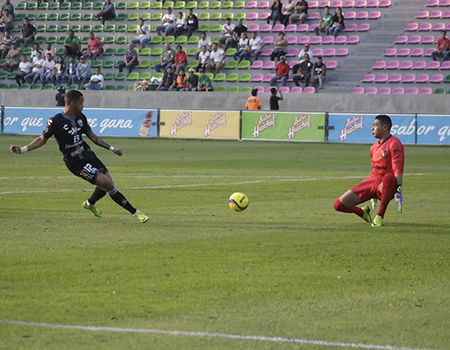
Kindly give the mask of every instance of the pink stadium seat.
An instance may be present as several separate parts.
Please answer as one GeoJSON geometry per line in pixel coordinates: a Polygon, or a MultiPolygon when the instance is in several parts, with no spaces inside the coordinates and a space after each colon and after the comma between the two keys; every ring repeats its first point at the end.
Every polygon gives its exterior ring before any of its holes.
{"type": "Polygon", "coordinates": [[[413,32],[417,31],[419,27],[418,23],[409,23],[405,29],[406,32],[413,32]]]}
{"type": "Polygon", "coordinates": [[[309,25],[307,24],[301,24],[299,25],[298,26],[296,32],[308,32],[309,28],[309,25]]]}
{"type": "Polygon", "coordinates": [[[378,61],[373,65],[372,70],[384,70],[386,68],[387,64],[385,61],[378,61]]]}
{"type": "Polygon", "coordinates": [[[257,6],[257,8],[261,9],[265,9],[270,8],[270,4],[269,1],[260,1],[257,6]]]}
{"type": "Polygon", "coordinates": [[[437,49],[433,48],[428,48],[423,54],[422,56],[425,57],[431,57],[432,52],[433,52],[437,49]]]}
{"type": "Polygon", "coordinates": [[[417,95],[419,93],[419,89],[415,87],[411,87],[407,89],[406,92],[407,95],[417,95]]]}
{"type": "Polygon", "coordinates": [[[408,41],[408,37],[405,35],[402,35],[398,36],[394,42],[394,44],[406,44],[408,41]]]}
{"type": "Polygon", "coordinates": [[[378,90],[378,88],[374,87],[368,87],[365,92],[365,94],[377,94],[378,90]]]}
{"type": "Polygon", "coordinates": [[[313,56],[315,57],[319,56],[323,56],[324,54],[324,50],[321,48],[316,48],[312,50],[313,56]]]}
{"type": "Polygon", "coordinates": [[[430,78],[429,82],[432,83],[440,83],[444,80],[444,76],[441,74],[435,74],[430,78]]]}
{"type": "Polygon", "coordinates": [[[435,40],[433,35],[427,35],[423,37],[421,41],[422,44],[432,44],[436,41],[435,40]]]}
{"type": "Polygon", "coordinates": [[[411,51],[410,56],[413,57],[420,57],[424,54],[424,50],[421,48],[415,48],[411,51]]]}
{"type": "Polygon", "coordinates": [[[353,0],[344,0],[344,2],[342,6],[344,8],[350,8],[354,7],[355,3],[355,1],[353,0]]]}
{"type": "Polygon", "coordinates": [[[309,27],[308,31],[310,32],[314,32],[315,28],[319,26],[318,25],[317,23],[312,23],[314,24],[309,25],[309,27]]]}
{"type": "Polygon", "coordinates": [[[446,61],[442,62],[442,63],[439,69],[442,70],[450,70],[450,61],[446,61]]]}
{"type": "Polygon", "coordinates": [[[427,19],[429,16],[429,12],[427,11],[419,11],[419,13],[414,17],[417,19],[427,19]]]}
{"type": "Polygon", "coordinates": [[[316,12],[312,13],[309,13],[307,17],[307,20],[318,20],[320,17],[320,13],[316,12]]]}
{"type": "Polygon", "coordinates": [[[403,75],[395,73],[397,74],[393,74],[389,77],[388,82],[391,83],[398,83],[402,80],[402,76],[403,75]]]}
{"type": "Polygon", "coordinates": [[[428,82],[430,78],[428,74],[419,74],[416,79],[415,82],[416,83],[426,83],[428,82]]]}
{"type": "Polygon", "coordinates": [[[262,81],[264,77],[264,75],[259,73],[253,75],[250,81],[253,82],[262,82],[262,81]]]}
{"type": "Polygon", "coordinates": [[[360,81],[363,83],[371,83],[375,81],[375,74],[366,74],[362,80],[360,81]]]}
{"type": "Polygon", "coordinates": [[[259,31],[260,27],[259,24],[256,24],[254,23],[249,25],[247,30],[249,31],[247,32],[255,32],[259,31]]]}
{"type": "Polygon", "coordinates": [[[403,77],[402,82],[403,83],[411,83],[415,82],[416,78],[415,74],[407,74],[403,77]]]}
{"type": "Polygon", "coordinates": [[[275,74],[271,73],[270,73],[266,75],[265,76],[263,80],[263,82],[270,82],[270,81],[274,76],[275,78],[275,74]]]}
{"type": "Polygon", "coordinates": [[[377,11],[374,11],[370,12],[370,13],[368,17],[369,20],[375,20],[381,18],[381,12],[377,11]]]}
{"type": "Polygon", "coordinates": [[[262,49],[264,50],[262,51],[260,56],[267,57],[272,55],[270,54],[272,54],[274,50],[270,48],[264,48],[266,49],[262,49]]]}
{"type": "Polygon", "coordinates": [[[319,2],[317,1],[310,1],[309,4],[309,8],[318,8],[319,4],[319,2]]]}
{"type": "Polygon", "coordinates": [[[263,24],[260,28],[260,30],[258,31],[266,33],[271,31],[272,29],[272,25],[268,24],[263,24]]]}
{"type": "Polygon", "coordinates": [[[400,66],[400,62],[398,61],[392,61],[388,62],[388,63],[386,67],[387,70],[397,70],[400,66]]]}
{"type": "Polygon", "coordinates": [[[355,23],[349,23],[351,24],[347,24],[344,30],[344,32],[353,32],[357,31],[358,27],[359,26],[355,23]]]}
{"type": "Polygon", "coordinates": [[[270,86],[265,88],[265,93],[270,93],[272,88],[275,88],[277,90],[279,89],[275,86],[270,86]]]}
{"type": "Polygon", "coordinates": [[[408,70],[412,69],[413,65],[413,62],[411,61],[402,61],[400,66],[399,69],[402,70],[408,70]]]}
{"type": "Polygon", "coordinates": [[[274,38],[270,36],[266,36],[264,37],[263,38],[263,42],[264,44],[269,45],[273,44],[274,40],[274,38]]]}
{"type": "Polygon", "coordinates": [[[384,87],[380,88],[380,89],[378,93],[384,95],[385,95],[391,94],[391,88],[387,87],[384,87]]]}
{"type": "Polygon", "coordinates": [[[364,20],[368,19],[369,15],[370,14],[366,11],[359,11],[356,16],[355,19],[358,20],[364,20]]]}
{"type": "Polygon", "coordinates": [[[285,27],[284,31],[287,32],[295,32],[297,29],[297,25],[293,24],[289,24],[285,27]]]}
{"type": "Polygon", "coordinates": [[[447,24],[445,28],[446,31],[450,31],[450,22],[448,23],[447,24]]]}
{"type": "Polygon", "coordinates": [[[279,91],[282,93],[288,93],[290,92],[290,88],[289,87],[285,87],[283,86],[279,88],[279,91]]]}
{"type": "Polygon", "coordinates": [[[317,45],[322,43],[322,37],[320,36],[315,36],[310,38],[310,42],[308,42],[312,45],[317,45]]]}
{"type": "Polygon", "coordinates": [[[349,37],[348,36],[347,43],[348,44],[356,44],[360,42],[360,37],[357,35],[353,35],[349,37]]]}
{"type": "Polygon", "coordinates": [[[270,13],[268,12],[262,12],[264,13],[259,13],[258,19],[261,20],[266,20],[270,15],[270,13]]]}
{"type": "Polygon", "coordinates": [[[424,61],[417,61],[413,64],[415,65],[411,68],[414,70],[424,70],[426,67],[427,63],[424,61]]]}
{"type": "Polygon", "coordinates": [[[283,24],[275,24],[271,30],[273,32],[279,32],[284,31],[285,27],[283,24]]]}
{"type": "Polygon", "coordinates": [[[442,7],[449,7],[450,5],[450,0],[440,0],[439,6],[442,7]]]}
{"type": "Polygon", "coordinates": [[[357,31],[358,32],[368,32],[371,28],[371,27],[369,23],[362,23],[358,26],[357,31]]]}
{"type": "Polygon", "coordinates": [[[275,68],[275,62],[271,61],[268,61],[264,62],[262,69],[267,70],[271,70],[275,68]]]}
{"type": "Polygon", "coordinates": [[[246,19],[247,20],[257,20],[258,18],[258,13],[254,12],[251,12],[247,14],[246,19]]]}
{"type": "Polygon", "coordinates": [[[450,17],[450,10],[447,11],[446,11],[442,14],[442,18],[445,19],[449,19],[450,17]]]}
{"type": "Polygon", "coordinates": [[[366,7],[369,8],[376,8],[380,5],[379,4],[378,0],[368,0],[366,7]]]}
{"type": "Polygon", "coordinates": [[[326,62],[326,65],[327,69],[332,70],[336,69],[338,66],[338,65],[337,61],[333,60],[326,62]]]}
{"type": "Polygon", "coordinates": [[[352,94],[364,94],[365,90],[363,87],[355,87],[352,92],[352,94]]]}
{"type": "Polygon", "coordinates": [[[419,93],[421,95],[431,95],[433,92],[432,88],[426,87],[425,87],[421,89],[419,93]]]}
{"type": "Polygon", "coordinates": [[[433,31],[441,31],[446,29],[446,27],[445,23],[437,23],[433,24],[433,25],[431,29],[433,31]]]}
{"type": "Polygon", "coordinates": [[[297,43],[297,36],[291,35],[289,36],[288,37],[287,35],[286,40],[289,45],[292,45],[297,43]]]}
{"type": "Polygon", "coordinates": [[[430,23],[421,23],[418,29],[418,31],[430,31],[432,27],[432,24],[430,23]]]}
{"type": "Polygon", "coordinates": [[[245,7],[247,9],[253,9],[257,8],[257,2],[255,1],[248,1],[245,7]]]}
{"type": "Polygon", "coordinates": [[[387,48],[383,56],[386,57],[395,57],[397,54],[397,49],[393,48],[387,48]]]}
{"type": "Polygon", "coordinates": [[[297,48],[289,48],[287,53],[286,56],[289,57],[297,57],[299,53],[300,50],[297,48]]]}
{"type": "Polygon", "coordinates": [[[324,9],[323,8],[326,6],[330,6],[330,1],[326,0],[324,1],[320,1],[320,4],[319,2],[318,8],[324,9]]]}
{"type": "Polygon", "coordinates": [[[426,5],[426,7],[435,7],[439,6],[439,0],[429,0],[426,5]]]}
{"type": "Polygon", "coordinates": [[[347,37],[346,37],[342,35],[337,37],[336,36],[334,43],[334,44],[339,45],[346,44],[347,42],[347,37]]]}
{"type": "Polygon", "coordinates": [[[381,8],[383,8],[390,7],[392,4],[391,0],[380,0],[378,7],[381,8]]]}
{"type": "Polygon", "coordinates": [[[335,39],[333,36],[325,36],[322,40],[322,44],[324,45],[333,44],[335,39]]]}
{"type": "Polygon", "coordinates": [[[421,36],[419,35],[412,35],[408,40],[408,44],[416,44],[420,43],[421,39],[421,36]]]}
{"type": "Polygon", "coordinates": [[[397,87],[392,90],[392,94],[399,95],[403,95],[405,91],[403,87],[397,87]]]}
{"type": "Polygon", "coordinates": [[[437,11],[433,11],[429,14],[428,18],[431,19],[438,19],[442,18],[442,11],[436,10],[437,11]]]}
{"type": "Polygon", "coordinates": [[[356,18],[356,12],[352,11],[351,11],[344,13],[344,19],[347,20],[352,20],[356,18]]]}
{"type": "Polygon", "coordinates": [[[400,49],[399,49],[396,56],[399,57],[405,57],[409,56],[411,51],[410,50],[409,48],[402,48],[400,49]]]}
{"type": "Polygon", "coordinates": [[[426,70],[438,70],[440,67],[440,62],[438,61],[432,61],[428,62],[428,63],[426,67],[426,70]]]}
{"type": "Polygon", "coordinates": [[[340,57],[348,56],[349,52],[350,51],[346,48],[341,48],[339,49],[338,49],[335,55],[335,56],[340,57]]]}
{"type": "MultiPolygon", "coordinates": [[[[328,48],[324,50],[323,55],[325,57],[332,57],[336,55],[336,50],[333,48],[328,48]]],[[[314,54],[314,49],[313,52],[314,54]]],[[[449,62],[450,64],[450,61],[449,62]]]]}
{"type": "Polygon", "coordinates": [[[302,45],[303,45],[310,42],[310,37],[308,36],[302,36],[298,39],[297,44],[302,45]]]}
{"type": "Polygon", "coordinates": [[[264,65],[263,61],[259,60],[255,61],[254,61],[250,67],[250,69],[262,69],[263,65],[264,65]]]}
{"type": "Polygon", "coordinates": [[[334,8],[338,7],[342,7],[343,5],[343,1],[341,0],[333,0],[331,3],[330,7],[334,8]]]}
{"type": "Polygon", "coordinates": [[[256,86],[255,89],[257,89],[259,93],[264,93],[265,92],[265,88],[262,86],[256,86]]]}
{"type": "Polygon", "coordinates": [[[294,86],[293,88],[292,86],[290,93],[302,93],[303,90],[302,87],[294,86]]]}
{"type": "Polygon", "coordinates": [[[306,87],[303,89],[303,93],[308,94],[316,93],[314,92],[316,91],[314,87],[308,86],[310,87],[306,87]]]}
{"type": "Polygon", "coordinates": [[[298,61],[293,61],[289,62],[289,66],[291,70],[292,69],[294,65],[298,64],[298,61]]]}
{"type": "Polygon", "coordinates": [[[354,7],[357,8],[365,8],[367,4],[368,3],[364,0],[357,0],[355,3],[354,7]]]}

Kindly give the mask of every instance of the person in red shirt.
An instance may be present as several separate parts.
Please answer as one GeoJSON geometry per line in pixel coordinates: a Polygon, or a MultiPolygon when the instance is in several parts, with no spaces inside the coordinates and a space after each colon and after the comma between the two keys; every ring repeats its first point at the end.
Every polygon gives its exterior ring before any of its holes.
{"type": "Polygon", "coordinates": [[[102,53],[102,50],[103,44],[99,39],[95,38],[95,33],[91,32],[89,33],[90,37],[89,41],[87,43],[87,49],[83,51],[83,56],[87,57],[88,56],[92,56],[92,60],[94,61],[96,60],[98,55],[102,53]]]}
{"type": "Polygon", "coordinates": [[[450,60],[450,41],[447,37],[446,35],[446,31],[441,31],[441,36],[437,41],[437,50],[433,52],[432,53],[432,57],[434,61],[436,61],[438,56],[444,58],[443,60],[445,61],[450,60]]]}
{"type": "Polygon", "coordinates": [[[173,68],[177,76],[181,69],[182,70],[185,71],[186,66],[187,62],[187,58],[186,54],[183,50],[181,45],[177,45],[176,50],[175,59],[173,68]]]}
{"type": "Polygon", "coordinates": [[[389,116],[385,115],[378,115],[375,119],[372,128],[372,133],[374,137],[378,139],[371,147],[370,154],[372,161],[372,171],[366,179],[343,194],[334,204],[335,210],[348,213],[353,213],[357,215],[374,226],[382,226],[383,219],[387,208],[390,201],[394,198],[397,203],[397,208],[400,213],[403,205],[402,190],[402,181],[404,165],[404,149],[401,141],[390,133],[392,122],[389,116]],[[357,207],[356,205],[372,199],[380,199],[380,207],[376,216],[372,222],[369,206],[361,207],[357,207]]]}
{"type": "Polygon", "coordinates": [[[280,57],[280,62],[276,65],[275,70],[276,75],[270,81],[270,86],[276,86],[277,81],[281,78],[282,86],[286,86],[287,84],[288,77],[289,73],[289,64],[287,64],[285,55],[280,57]]]}

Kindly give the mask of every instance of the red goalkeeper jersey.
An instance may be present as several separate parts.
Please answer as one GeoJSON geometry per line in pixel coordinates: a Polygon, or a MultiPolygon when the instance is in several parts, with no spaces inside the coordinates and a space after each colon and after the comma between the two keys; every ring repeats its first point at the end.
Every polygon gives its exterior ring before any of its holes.
{"type": "Polygon", "coordinates": [[[398,174],[403,175],[404,163],[404,148],[400,140],[394,136],[391,135],[387,140],[382,143],[378,141],[371,146],[370,154],[372,161],[372,170],[368,178],[369,179],[382,179],[386,173],[390,173],[394,175],[398,174]]]}

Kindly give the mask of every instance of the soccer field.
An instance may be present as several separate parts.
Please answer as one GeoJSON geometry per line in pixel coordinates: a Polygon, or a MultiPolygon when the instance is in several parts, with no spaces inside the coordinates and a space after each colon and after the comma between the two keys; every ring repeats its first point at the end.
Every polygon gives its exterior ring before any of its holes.
{"type": "Polygon", "coordinates": [[[11,154],[8,148],[11,143],[26,145],[34,137],[0,136],[0,349],[375,349],[450,349],[450,177],[450,148],[405,146],[404,214],[397,214],[394,202],[388,209],[382,228],[374,228],[354,215],[334,212],[333,203],[342,193],[368,175],[370,168],[369,145],[344,145],[262,142],[126,139],[106,139],[125,153],[121,158],[94,145],[93,149],[109,169],[119,189],[133,205],[150,215],[150,221],[144,225],[105,196],[98,204],[104,214],[101,220],[81,208],[82,202],[90,196],[94,186],[74,176],[65,168],[54,139],[41,149],[22,155],[11,154]],[[242,214],[228,209],[228,197],[238,190],[250,197],[250,207],[242,214]],[[83,327],[63,329],[60,325],[75,325],[83,327]],[[165,333],[158,330],[192,332],[188,333],[165,333]],[[20,324],[16,321],[40,324],[20,324]]]}

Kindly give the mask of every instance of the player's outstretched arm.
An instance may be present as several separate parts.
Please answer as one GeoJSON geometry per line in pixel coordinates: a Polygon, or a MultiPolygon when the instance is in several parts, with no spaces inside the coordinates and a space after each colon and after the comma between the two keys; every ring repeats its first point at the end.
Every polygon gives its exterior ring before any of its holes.
{"type": "Polygon", "coordinates": [[[119,156],[122,156],[123,154],[122,150],[114,148],[114,147],[108,144],[99,137],[93,132],[92,131],[87,133],[87,137],[98,146],[102,147],[111,151],[115,154],[119,156]]]}
{"type": "Polygon", "coordinates": [[[26,153],[26,152],[34,150],[43,146],[47,143],[47,139],[42,135],[34,139],[30,144],[26,145],[28,146],[20,147],[16,145],[11,145],[10,147],[10,151],[14,153],[19,154],[26,153]]]}

